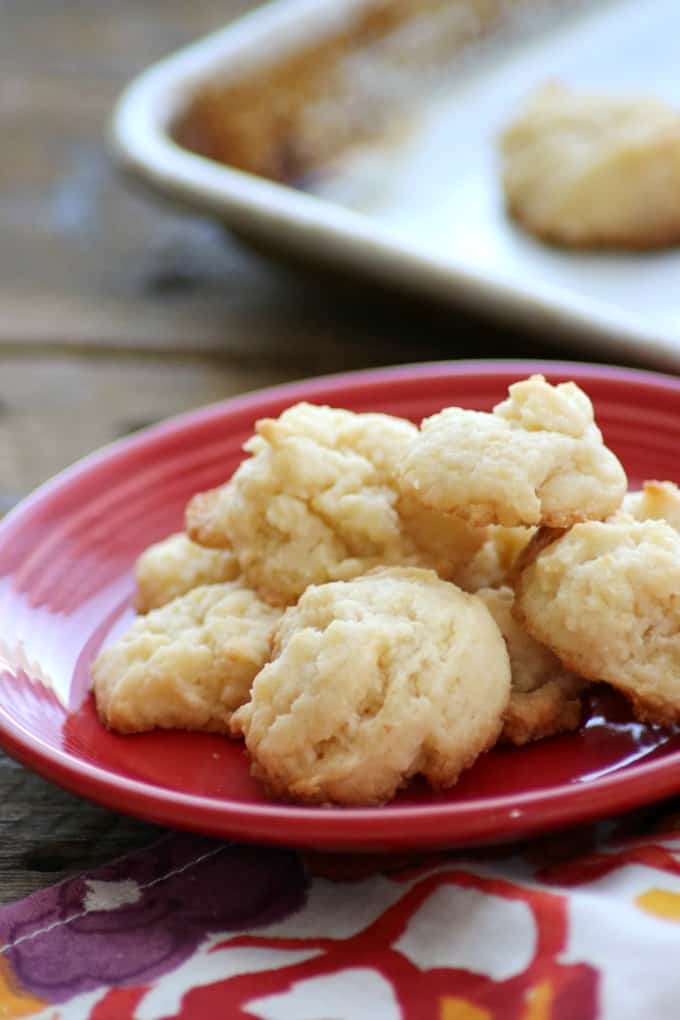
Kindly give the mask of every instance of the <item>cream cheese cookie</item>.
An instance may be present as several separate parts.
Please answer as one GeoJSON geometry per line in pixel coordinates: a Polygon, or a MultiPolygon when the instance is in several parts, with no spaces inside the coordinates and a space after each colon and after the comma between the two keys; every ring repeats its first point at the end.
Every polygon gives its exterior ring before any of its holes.
{"type": "Polygon", "coordinates": [[[520,746],[532,741],[578,729],[582,713],[580,696],[586,685],[582,679],[565,669],[560,661],[550,649],[533,639],[513,615],[515,595],[510,587],[480,589],[477,594],[492,614],[506,642],[511,668],[511,693],[500,741],[520,746]]]}
{"type": "Polygon", "coordinates": [[[496,742],[510,693],[510,670],[505,641],[484,603],[428,571],[412,568],[386,568],[347,582],[336,582],[308,588],[296,607],[287,610],[277,631],[272,660],[254,680],[250,701],[233,716],[232,728],[243,735],[253,762],[253,772],[274,796],[311,803],[376,804],[388,801],[411,776],[421,773],[435,789],[451,786],[478,755],[496,742]]]}
{"type": "Polygon", "coordinates": [[[680,532],[680,491],[677,485],[671,482],[646,481],[641,491],[627,493],[623,500],[622,511],[639,520],[659,519],[666,520],[675,530],[680,532]]]}
{"type": "Polygon", "coordinates": [[[664,724],[680,722],[680,535],[664,520],[637,521],[622,514],[613,521],[580,523],[543,549],[522,573],[517,586],[517,612],[534,638],[551,648],[567,668],[593,681],[606,681],[629,698],[639,719],[664,724]]]}
{"type": "Polygon", "coordinates": [[[122,733],[136,733],[156,728],[198,730],[228,733],[232,712],[247,700],[253,679],[269,657],[272,635],[282,613],[267,605],[238,581],[201,586],[136,620],[125,634],[100,652],[92,667],[93,687],[99,715],[105,726],[122,733]]]}
{"type": "Polygon", "coordinates": [[[536,528],[526,527],[516,527],[510,528],[499,525],[489,525],[484,531],[486,536],[482,545],[469,562],[457,571],[453,579],[458,586],[471,593],[475,593],[484,588],[495,588],[512,585],[514,574],[520,558],[536,532],[536,528]]]}
{"type": "Polygon", "coordinates": [[[680,240],[680,113],[653,98],[618,98],[581,93],[555,83],[540,89],[504,133],[500,143],[503,185],[508,213],[528,231],[549,242],[572,247],[613,247],[641,249],[677,244],[680,240]]]}
{"type": "Polygon", "coordinates": [[[151,546],[139,557],[135,566],[136,591],[135,607],[138,612],[145,613],[163,605],[201,585],[218,583],[233,580],[240,574],[238,562],[232,551],[206,548],[191,541],[185,533],[177,533],[151,546]]]}
{"type": "Polygon", "coordinates": [[[415,554],[402,561],[406,566],[410,563],[434,570],[442,579],[455,580],[458,573],[467,567],[482,549],[487,539],[487,531],[471,524],[462,518],[425,507],[420,501],[405,493],[400,493],[397,507],[404,535],[416,548],[415,554]]]}
{"type": "Polygon", "coordinates": [[[351,578],[383,564],[417,564],[452,571],[472,556],[484,537],[462,522],[450,526],[425,508],[413,507],[404,498],[402,510],[395,478],[398,467],[417,433],[416,427],[404,420],[381,414],[362,414],[301,403],[285,411],[278,420],[264,419],[256,424],[256,435],[244,445],[250,454],[226,485],[193,498],[187,509],[187,531],[198,543],[233,547],[246,581],[273,605],[293,604],[309,584],[351,578]],[[443,523],[436,541],[431,540],[432,528],[443,523]]]}
{"type": "Polygon", "coordinates": [[[617,510],[626,490],[626,476],[617,458],[608,450],[595,423],[592,405],[585,393],[572,382],[552,386],[539,374],[511,385],[508,398],[486,413],[450,407],[423,421],[419,435],[412,443],[400,473],[402,490],[434,511],[456,515],[475,525],[499,524],[507,527],[542,524],[553,527],[567,527],[579,520],[605,518],[617,510]]]}

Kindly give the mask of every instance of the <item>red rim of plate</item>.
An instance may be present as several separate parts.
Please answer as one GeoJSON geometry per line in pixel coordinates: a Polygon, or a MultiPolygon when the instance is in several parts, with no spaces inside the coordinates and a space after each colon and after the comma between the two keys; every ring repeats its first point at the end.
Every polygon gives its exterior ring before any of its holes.
{"type": "MultiPolygon", "coordinates": [[[[256,841],[341,849],[388,849],[392,846],[434,847],[504,839],[589,820],[680,792],[680,752],[583,783],[526,793],[428,805],[391,806],[388,813],[381,808],[317,808],[274,803],[260,804],[190,795],[112,773],[51,746],[7,715],[0,703],[0,744],[7,753],[49,780],[108,807],[158,823],[214,835],[235,837],[256,841]]],[[[173,418],[127,439],[120,440],[86,457],[45,483],[13,510],[0,525],[0,541],[34,507],[91,470],[157,438],[164,438],[224,413],[258,407],[264,401],[332,400],[333,392],[348,387],[411,379],[442,379],[468,375],[527,374],[534,372],[569,374],[574,380],[600,378],[680,393],[680,381],[660,373],[570,362],[506,360],[427,363],[339,374],[264,389],[173,418]]]]}

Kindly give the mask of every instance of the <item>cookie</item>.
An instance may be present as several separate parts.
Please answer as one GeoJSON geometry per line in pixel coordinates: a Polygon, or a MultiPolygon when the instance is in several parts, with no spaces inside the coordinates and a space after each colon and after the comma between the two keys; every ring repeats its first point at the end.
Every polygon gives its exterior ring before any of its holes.
{"type": "Polygon", "coordinates": [[[646,481],[641,491],[627,493],[623,500],[622,511],[638,520],[659,519],[666,520],[676,531],[680,531],[680,491],[677,485],[671,482],[646,481]]]}
{"type": "Polygon", "coordinates": [[[177,533],[151,546],[139,557],[135,566],[136,593],[135,598],[135,609],[142,614],[163,605],[201,585],[219,583],[236,579],[239,573],[238,561],[232,552],[227,550],[209,549],[192,542],[185,533],[177,533]]]}
{"type": "Polygon", "coordinates": [[[408,493],[400,493],[397,506],[404,535],[408,541],[414,544],[416,552],[403,562],[432,569],[443,579],[456,580],[458,574],[467,568],[481,551],[488,536],[486,530],[475,526],[459,517],[428,508],[408,493]]]}
{"type": "Polygon", "coordinates": [[[253,678],[269,658],[272,635],[282,613],[263,602],[238,581],[201,586],[136,620],[127,632],[99,653],[92,668],[93,688],[99,716],[106,726],[121,733],[136,733],[156,728],[196,730],[228,733],[232,712],[247,700],[253,678]]]}
{"type": "Polygon", "coordinates": [[[480,589],[477,594],[490,611],[506,641],[511,668],[511,693],[500,741],[520,746],[532,741],[579,729],[582,712],[580,696],[587,685],[581,678],[566,670],[551,650],[533,639],[513,615],[515,595],[510,587],[480,589]]]}
{"type": "Polygon", "coordinates": [[[593,681],[604,681],[621,691],[632,702],[637,718],[666,725],[680,721],[680,535],[665,520],[638,521],[622,515],[613,521],[580,523],[543,549],[522,573],[517,586],[516,610],[532,637],[551,648],[566,668],[593,681]]]}
{"type": "Polygon", "coordinates": [[[578,92],[555,83],[541,88],[502,135],[500,145],[503,184],[507,211],[525,230],[548,242],[571,247],[645,249],[672,245],[680,242],[680,113],[652,98],[618,98],[578,92]]]}
{"type": "Polygon", "coordinates": [[[286,410],[278,420],[264,419],[256,424],[256,435],[244,445],[250,454],[226,485],[193,498],[187,509],[187,531],[199,543],[233,548],[247,582],[273,605],[293,604],[309,584],[348,579],[384,564],[418,564],[453,570],[471,557],[483,538],[466,524],[445,525],[446,541],[440,532],[437,541],[430,538],[438,516],[420,508],[410,508],[406,499],[402,511],[395,478],[397,469],[418,431],[411,423],[387,415],[363,414],[302,403],[286,410]]]}
{"type": "Polygon", "coordinates": [[[411,445],[399,475],[403,491],[435,512],[456,515],[477,526],[499,524],[508,527],[542,524],[553,527],[567,527],[580,520],[605,518],[617,510],[626,490],[626,476],[616,457],[607,449],[595,421],[591,401],[573,382],[552,386],[539,374],[510,386],[508,398],[486,413],[451,407],[423,421],[419,435],[411,445]]]}
{"type": "Polygon", "coordinates": [[[275,796],[308,803],[377,804],[388,801],[410,777],[421,773],[434,788],[450,787],[484,750],[496,742],[510,693],[510,668],[504,639],[484,603],[428,571],[414,568],[386,568],[347,582],[336,582],[308,588],[296,607],[287,610],[276,633],[273,658],[254,680],[250,701],[233,716],[232,727],[244,735],[253,763],[253,772],[275,796]]]}
{"type": "Polygon", "coordinates": [[[529,527],[518,527],[510,528],[499,525],[490,525],[484,530],[485,538],[481,546],[471,560],[456,572],[453,579],[458,586],[471,593],[475,593],[484,588],[496,588],[512,584],[516,566],[522,554],[534,536],[536,529],[529,527]]]}

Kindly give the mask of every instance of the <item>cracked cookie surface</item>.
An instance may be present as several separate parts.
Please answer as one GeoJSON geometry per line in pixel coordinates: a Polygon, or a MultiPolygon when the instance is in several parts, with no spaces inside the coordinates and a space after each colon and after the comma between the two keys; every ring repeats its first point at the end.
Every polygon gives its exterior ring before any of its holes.
{"type": "Polygon", "coordinates": [[[266,604],[238,581],[201,586],[136,620],[127,632],[99,653],[92,668],[93,686],[99,716],[106,726],[121,733],[144,732],[155,728],[197,730],[228,733],[232,712],[247,700],[253,679],[269,657],[272,635],[282,613],[266,604]]]}
{"type": "Polygon", "coordinates": [[[244,446],[251,455],[224,486],[195,497],[187,508],[187,528],[192,539],[208,545],[230,546],[236,554],[247,582],[272,604],[293,604],[309,584],[348,579],[381,565],[406,564],[432,566],[448,574],[470,558],[483,540],[483,535],[465,523],[441,521],[438,514],[401,498],[395,481],[397,470],[418,430],[408,421],[381,414],[364,414],[301,403],[288,409],[278,418],[258,421],[255,434],[244,446]]]}
{"type": "Polygon", "coordinates": [[[459,516],[475,525],[501,524],[507,527],[542,524],[553,527],[567,527],[580,520],[605,518],[617,510],[626,490],[626,476],[616,456],[604,445],[588,396],[572,382],[550,385],[543,376],[535,375],[510,386],[508,398],[494,407],[492,414],[450,407],[423,421],[419,435],[412,443],[399,477],[404,492],[434,511],[459,516]]]}
{"type": "Polygon", "coordinates": [[[230,550],[210,549],[192,542],[185,533],[176,533],[146,549],[137,560],[135,567],[136,590],[135,597],[135,607],[138,612],[145,613],[162,606],[201,585],[219,583],[236,579],[240,572],[238,561],[230,550]]]}
{"type": "Polygon", "coordinates": [[[663,520],[637,521],[622,514],[612,521],[580,523],[543,549],[521,575],[517,587],[517,609],[531,634],[554,651],[566,667],[591,680],[608,682],[629,698],[639,719],[662,724],[680,723],[680,534],[663,520]]]}
{"type": "Polygon", "coordinates": [[[409,777],[420,773],[436,788],[449,786],[498,738],[510,691],[510,670],[505,641],[483,602],[423,569],[389,567],[350,581],[310,587],[296,606],[286,612],[277,630],[272,660],[254,680],[250,701],[234,716],[232,727],[243,734],[253,762],[253,772],[275,796],[312,803],[372,804],[386,802],[409,777]]]}

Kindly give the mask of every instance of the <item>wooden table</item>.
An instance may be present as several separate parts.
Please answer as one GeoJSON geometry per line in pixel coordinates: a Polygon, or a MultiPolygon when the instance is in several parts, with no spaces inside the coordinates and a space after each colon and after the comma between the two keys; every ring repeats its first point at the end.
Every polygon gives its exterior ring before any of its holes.
{"type": "MultiPolygon", "coordinates": [[[[105,131],[113,102],[126,81],[147,64],[251,6],[248,0],[118,0],[117,4],[97,0],[0,0],[0,125],[3,149],[0,169],[0,513],[44,479],[93,448],[171,414],[253,388],[295,378],[383,364],[464,356],[528,356],[579,357],[578,352],[459,314],[354,285],[324,290],[247,252],[211,221],[179,213],[135,192],[119,178],[106,150],[105,131]]],[[[151,840],[158,829],[91,805],[52,787],[0,754],[0,901],[8,901],[151,840]]]]}

